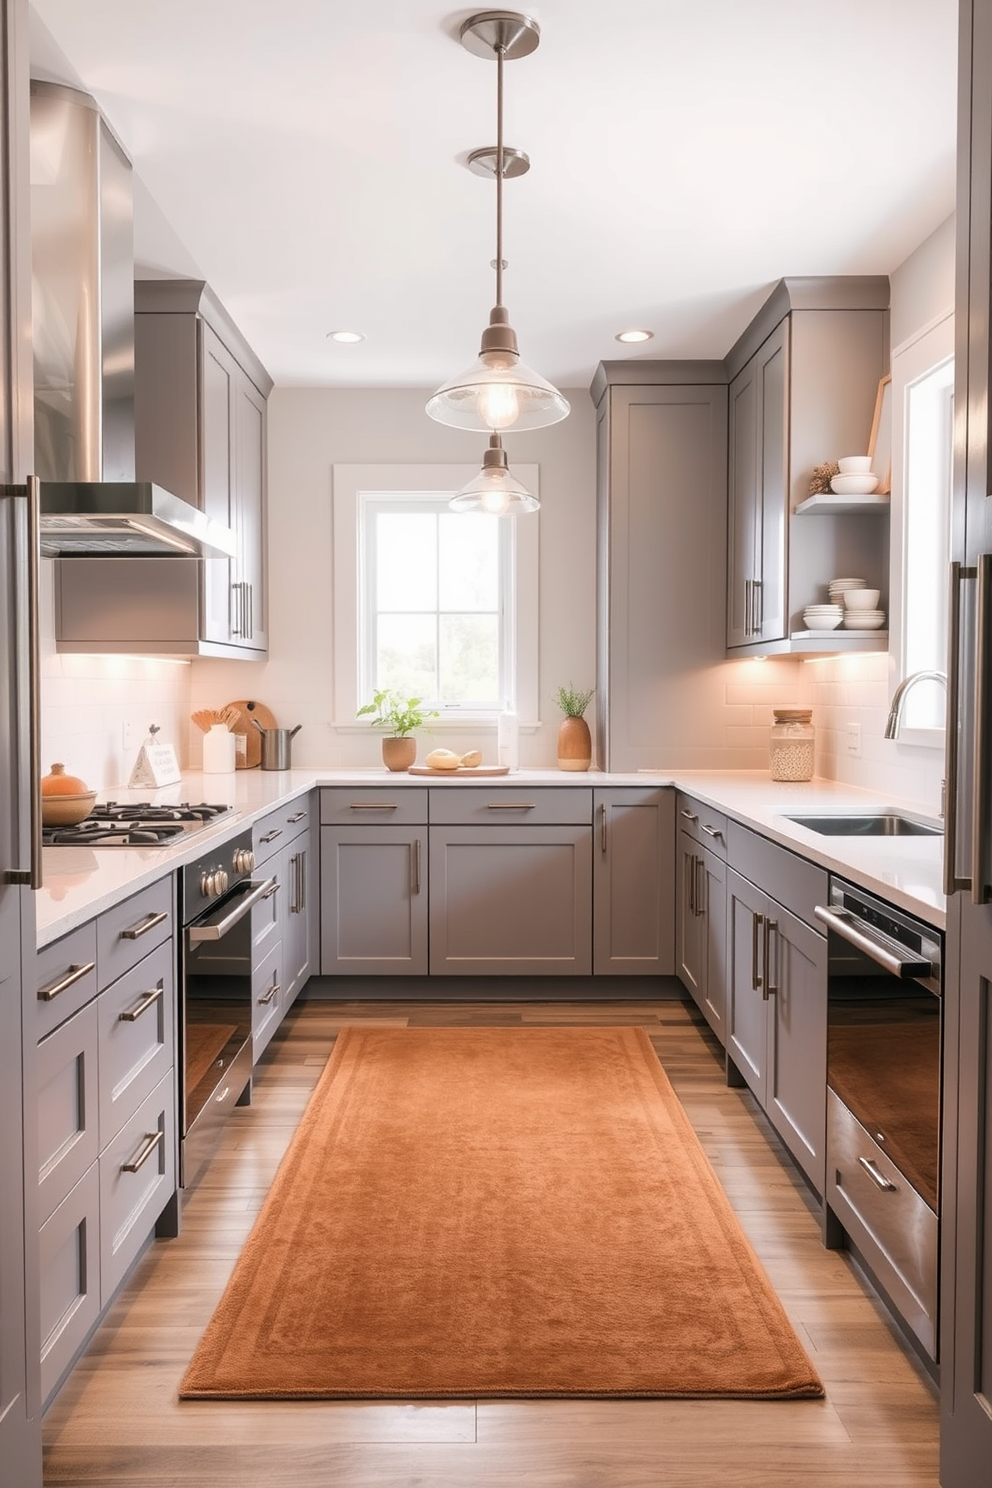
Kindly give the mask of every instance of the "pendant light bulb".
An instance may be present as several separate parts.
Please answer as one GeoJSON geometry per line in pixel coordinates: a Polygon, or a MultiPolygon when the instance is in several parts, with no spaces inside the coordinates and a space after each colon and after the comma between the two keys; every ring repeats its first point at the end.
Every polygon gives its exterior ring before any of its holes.
{"type": "Polygon", "coordinates": [[[499,435],[494,433],[491,437],[480,472],[449,501],[450,510],[461,513],[474,512],[500,516],[528,513],[539,509],[540,503],[516,478],[508,468],[507,458],[499,435]]]}

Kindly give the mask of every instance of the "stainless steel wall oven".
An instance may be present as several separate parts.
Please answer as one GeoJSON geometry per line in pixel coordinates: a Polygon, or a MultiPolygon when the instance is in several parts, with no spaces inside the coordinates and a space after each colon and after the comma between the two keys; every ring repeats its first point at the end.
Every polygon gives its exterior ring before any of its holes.
{"type": "Polygon", "coordinates": [[[937,1357],[937,1293],[940,1196],[940,1145],[943,936],[937,930],[841,880],[831,879],[828,905],[815,908],[828,933],[827,1240],[839,1244],[845,1234],[932,1361],[937,1357]]]}
{"type": "Polygon", "coordinates": [[[182,879],[182,912],[180,1058],[182,1127],[180,1173],[183,1186],[190,1186],[214,1149],[227,1114],[234,1105],[251,1101],[253,984],[253,907],[276,893],[278,886],[275,876],[255,883],[252,878],[255,865],[250,828],[184,868],[182,879]]]}

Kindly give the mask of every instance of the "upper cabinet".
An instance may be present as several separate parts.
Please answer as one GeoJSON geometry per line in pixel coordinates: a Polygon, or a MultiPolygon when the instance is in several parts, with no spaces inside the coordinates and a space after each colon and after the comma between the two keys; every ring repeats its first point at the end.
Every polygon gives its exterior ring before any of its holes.
{"type": "Polygon", "coordinates": [[[208,654],[264,653],[267,647],[265,533],[266,399],[273,383],[205,283],[189,280],[148,280],[135,283],[135,386],[136,464],[138,477],[156,481],[236,532],[237,549],[235,557],[203,559],[201,575],[201,636],[208,654]]]}
{"type": "Polygon", "coordinates": [[[884,634],[862,640],[840,629],[828,638],[805,635],[804,607],[826,601],[830,579],[856,575],[888,595],[888,531],[886,503],[871,502],[861,511],[808,502],[813,467],[844,455],[866,453],[879,380],[887,368],[889,280],[881,276],[782,280],[726,358],[729,396],[727,647],[732,655],[760,655],[886,648],[884,634]]]}

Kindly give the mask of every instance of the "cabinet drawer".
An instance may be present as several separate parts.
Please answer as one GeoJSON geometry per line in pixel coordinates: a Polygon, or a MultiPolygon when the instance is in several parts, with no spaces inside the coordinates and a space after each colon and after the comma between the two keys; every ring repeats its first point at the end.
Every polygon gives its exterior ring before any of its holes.
{"type": "Polygon", "coordinates": [[[810,862],[733,821],[727,823],[728,862],[739,874],[764,890],[774,899],[806,923],[821,930],[813,912],[816,904],[827,904],[828,874],[810,862]]]}
{"type": "Polygon", "coordinates": [[[704,847],[725,860],[727,855],[727,818],[723,814],[692,798],[679,792],[676,805],[676,820],[678,828],[704,847]]]}
{"type": "Polygon", "coordinates": [[[174,903],[173,880],[170,876],[149,886],[123,903],[101,914],[97,922],[97,953],[100,988],[104,988],[133,967],[158,945],[171,938],[174,925],[174,903]]]}
{"type": "Polygon", "coordinates": [[[43,1225],[38,1236],[41,1343],[41,1392],[46,1404],[79,1351],[101,1310],[100,1265],[100,1193],[98,1165],[94,1163],[43,1225]]]}
{"type": "Polygon", "coordinates": [[[100,1042],[100,1145],[105,1146],[174,1064],[174,1013],[175,1005],[173,949],[171,941],[159,947],[100,996],[98,1005],[100,1042]]]}
{"type": "Polygon", "coordinates": [[[97,1158],[99,1151],[98,1105],[98,1004],[92,1001],[40,1043],[37,1055],[38,1100],[38,1164],[39,1222],[46,1221],[97,1158]]]}
{"type": "Polygon", "coordinates": [[[252,826],[252,836],[256,867],[260,867],[273,855],[308,828],[310,817],[310,796],[301,796],[272,812],[252,826]]]}
{"type": "Polygon", "coordinates": [[[101,1231],[101,1298],[107,1306],[176,1187],[176,1133],[174,1075],[171,1070],[102,1152],[99,1160],[101,1231]]]}
{"type": "Polygon", "coordinates": [[[273,945],[262,961],[254,969],[252,975],[252,1034],[253,1062],[258,1059],[277,1028],[285,1010],[285,989],[283,985],[283,947],[281,940],[273,945]]]}
{"type": "Polygon", "coordinates": [[[40,950],[35,959],[37,1006],[36,1035],[40,1040],[92,998],[98,990],[96,925],[94,920],[40,950]]]}
{"type": "Polygon", "coordinates": [[[320,821],[322,825],[426,825],[428,818],[428,793],[426,788],[376,786],[365,789],[347,788],[325,788],[320,791],[320,821]]]}
{"type": "Polygon", "coordinates": [[[432,788],[428,794],[431,825],[473,825],[513,826],[524,823],[531,825],[584,825],[592,822],[592,790],[588,788],[534,788],[515,784],[484,788],[454,784],[432,788]]]}

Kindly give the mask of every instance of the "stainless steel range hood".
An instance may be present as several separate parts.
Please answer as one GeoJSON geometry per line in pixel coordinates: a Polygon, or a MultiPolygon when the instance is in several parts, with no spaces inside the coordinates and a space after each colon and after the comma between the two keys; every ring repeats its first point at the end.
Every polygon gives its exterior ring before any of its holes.
{"type": "Polygon", "coordinates": [[[129,160],[89,95],[58,84],[31,82],[31,171],[33,326],[35,366],[35,468],[42,482],[42,551],[63,556],[232,555],[236,535],[159,486],[135,480],[133,193],[129,160]]]}

